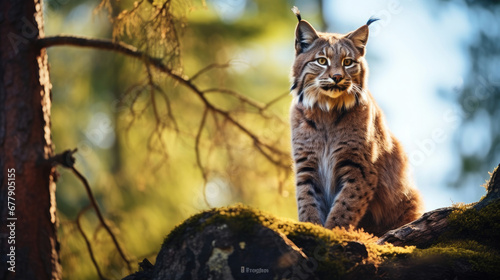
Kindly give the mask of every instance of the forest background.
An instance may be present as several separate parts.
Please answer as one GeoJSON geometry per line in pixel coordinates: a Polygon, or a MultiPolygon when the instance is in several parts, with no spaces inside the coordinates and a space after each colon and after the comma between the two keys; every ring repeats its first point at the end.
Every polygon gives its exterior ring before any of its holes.
{"type": "MultiPolygon", "coordinates": [[[[106,219],[131,260],[136,262],[146,257],[153,261],[166,234],[177,224],[201,210],[240,202],[285,217],[297,219],[292,170],[291,169],[288,119],[289,97],[289,70],[294,56],[293,39],[296,19],[289,9],[294,5],[300,8],[303,16],[319,30],[343,33],[356,29],[372,15],[382,20],[371,26],[367,58],[370,68],[369,88],[384,111],[390,128],[402,142],[410,159],[415,180],[423,195],[427,211],[455,203],[477,201],[485,191],[479,186],[500,160],[500,92],[500,45],[500,4],[496,1],[376,1],[356,1],[214,0],[185,2],[172,0],[174,13],[179,19],[177,52],[170,62],[178,72],[193,78],[202,69],[208,69],[195,78],[197,87],[210,90],[209,100],[227,112],[258,138],[253,138],[219,114],[213,114],[195,94],[167,76],[146,68],[138,61],[114,52],[68,47],[55,47],[48,50],[52,88],[52,131],[56,152],[78,147],[76,166],[88,180],[106,219]],[[150,92],[148,77],[153,77],[160,89],[150,92]],[[267,145],[279,148],[276,154],[267,145]]],[[[126,266],[92,211],[82,211],[88,204],[87,195],[76,177],[65,169],[59,169],[61,175],[57,183],[60,253],[65,279],[95,279],[96,272],[75,222],[79,214],[83,229],[90,237],[95,256],[106,276],[119,279],[127,274],[126,266]]],[[[112,39],[114,31],[106,6],[96,10],[101,1],[45,0],[45,36],[62,33],[112,39]]],[[[134,1],[121,1],[113,4],[114,11],[134,11],[134,1]]],[[[146,41],[140,47],[160,56],[166,54],[146,41]]],[[[128,33],[125,26],[121,37],[133,43],[138,34],[128,33]]],[[[160,31],[150,27],[142,35],[160,31]]],[[[150,6],[149,1],[139,1],[142,7],[150,6]]]]}

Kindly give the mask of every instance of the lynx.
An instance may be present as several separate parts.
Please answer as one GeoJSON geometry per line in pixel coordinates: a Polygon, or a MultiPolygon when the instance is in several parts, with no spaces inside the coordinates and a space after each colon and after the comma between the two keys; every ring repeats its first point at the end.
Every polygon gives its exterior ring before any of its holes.
{"type": "Polygon", "coordinates": [[[292,81],[291,92],[293,96],[291,111],[292,146],[296,177],[296,189],[299,221],[310,222],[329,228],[354,226],[379,236],[390,230],[412,221],[421,216],[422,204],[419,192],[415,189],[408,174],[408,161],[401,145],[387,127],[383,113],[376,103],[367,86],[368,66],[365,57],[366,46],[369,33],[369,25],[375,20],[371,19],[363,26],[347,34],[324,33],[318,32],[306,21],[301,19],[300,13],[297,8],[294,11],[299,21],[295,33],[295,60],[291,71],[292,81]]]}

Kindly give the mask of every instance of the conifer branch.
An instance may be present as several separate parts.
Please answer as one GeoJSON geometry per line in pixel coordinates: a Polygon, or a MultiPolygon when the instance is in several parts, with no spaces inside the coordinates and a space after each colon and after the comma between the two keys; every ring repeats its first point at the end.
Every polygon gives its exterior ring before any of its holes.
{"type": "MultiPolygon", "coordinates": [[[[278,166],[285,168],[289,168],[288,159],[288,154],[278,148],[264,142],[259,136],[252,132],[244,125],[238,121],[227,111],[219,108],[208,100],[205,95],[207,92],[200,89],[194,84],[192,79],[187,76],[177,73],[162,62],[160,58],[153,57],[139,50],[133,46],[121,42],[104,39],[98,39],[86,37],[58,35],[58,36],[39,38],[36,43],[39,48],[46,48],[56,46],[62,46],[66,45],[80,47],[85,47],[113,51],[142,60],[146,64],[152,66],[161,72],[166,74],[171,78],[198,96],[207,109],[220,115],[224,118],[241,132],[249,137],[258,151],[269,161],[278,166]]],[[[258,109],[263,109],[261,105],[254,102],[250,102],[248,98],[236,92],[230,92],[231,95],[248,104],[254,105],[258,109]]],[[[209,92],[220,91],[229,94],[228,90],[222,89],[218,90],[210,88],[209,92]]],[[[206,70],[202,69],[202,70],[193,76],[196,78],[206,70]]],[[[208,68],[214,68],[209,66],[208,68]]]]}

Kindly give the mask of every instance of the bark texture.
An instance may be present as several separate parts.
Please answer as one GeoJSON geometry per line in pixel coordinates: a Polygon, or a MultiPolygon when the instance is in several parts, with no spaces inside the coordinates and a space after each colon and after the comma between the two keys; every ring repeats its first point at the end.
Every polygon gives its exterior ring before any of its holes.
{"type": "Polygon", "coordinates": [[[0,266],[0,279],[61,279],[61,270],[58,257],[58,243],[56,233],[56,210],[54,174],[55,170],[47,159],[53,155],[50,124],[51,99],[49,73],[46,53],[44,49],[40,50],[36,45],[36,40],[43,35],[43,27],[42,0],[0,0],[0,173],[0,206],[0,217],[1,221],[0,236],[1,259],[0,266]],[[15,210],[11,213],[8,207],[8,177],[15,168],[15,192],[9,196],[15,199],[15,210]],[[15,274],[7,269],[12,266],[8,262],[11,258],[6,255],[12,251],[11,245],[15,247],[15,274]],[[8,223],[15,222],[15,228],[3,226],[8,223]],[[8,244],[14,233],[15,243],[8,244]],[[13,221],[7,218],[17,218],[13,221]]]}

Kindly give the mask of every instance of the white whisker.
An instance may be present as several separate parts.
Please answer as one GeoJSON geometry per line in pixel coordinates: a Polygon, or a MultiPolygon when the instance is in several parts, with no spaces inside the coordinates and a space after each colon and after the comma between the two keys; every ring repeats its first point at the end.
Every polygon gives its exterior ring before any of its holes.
{"type": "Polygon", "coordinates": [[[358,100],[362,103],[364,103],[366,100],[366,94],[367,96],[366,90],[362,88],[358,85],[356,84],[352,84],[351,86],[351,90],[347,93],[352,94],[354,94],[358,100]]]}

